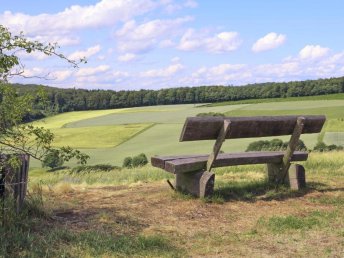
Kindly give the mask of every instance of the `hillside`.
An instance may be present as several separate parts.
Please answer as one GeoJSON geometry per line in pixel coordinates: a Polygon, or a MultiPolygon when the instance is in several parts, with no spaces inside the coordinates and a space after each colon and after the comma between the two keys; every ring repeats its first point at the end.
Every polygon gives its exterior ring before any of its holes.
{"type": "MultiPolygon", "coordinates": [[[[101,90],[71,89],[61,89],[38,85],[27,85],[13,84],[19,94],[34,94],[38,88],[43,87],[47,93],[48,108],[50,112],[59,113],[71,111],[92,110],[98,110],[120,108],[176,104],[205,103],[211,103],[227,101],[241,101],[245,100],[278,98],[282,99],[291,97],[314,96],[340,93],[344,93],[344,76],[338,78],[322,79],[314,80],[273,83],[263,83],[251,84],[243,86],[210,86],[188,87],[182,87],[154,90],[123,91],[101,90]]],[[[43,107],[36,105],[36,113],[43,107]]],[[[343,98],[343,96],[337,96],[337,98],[343,98]]]]}
{"type": "MultiPolygon", "coordinates": [[[[291,115],[295,114],[316,115],[322,114],[327,116],[327,121],[321,134],[302,135],[302,139],[311,150],[319,140],[323,140],[328,144],[335,144],[344,145],[344,99],[334,99],[332,100],[309,100],[278,102],[271,102],[252,104],[224,105],[220,106],[207,106],[187,104],[181,105],[170,105],[132,108],[70,112],[50,117],[44,120],[35,122],[36,126],[43,126],[50,129],[56,136],[55,146],[68,145],[82,150],[91,156],[89,164],[95,164],[104,163],[121,166],[124,158],[128,156],[133,156],[143,152],[149,157],[155,155],[198,153],[209,153],[212,147],[213,141],[191,142],[179,142],[179,136],[186,117],[196,115],[200,113],[217,112],[223,113],[229,116],[280,115],[291,115]]],[[[235,139],[224,142],[223,150],[229,152],[244,151],[249,143],[257,139],[246,138],[248,139],[235,139]]],[[[41,165],[37,162],[32,160],[32,166],[37,167],[41,165]]],[[[278,137],[286,141],[288,136],[278,137]]],[[[70,163],[73,167],[76,164],[70,163]]]]}

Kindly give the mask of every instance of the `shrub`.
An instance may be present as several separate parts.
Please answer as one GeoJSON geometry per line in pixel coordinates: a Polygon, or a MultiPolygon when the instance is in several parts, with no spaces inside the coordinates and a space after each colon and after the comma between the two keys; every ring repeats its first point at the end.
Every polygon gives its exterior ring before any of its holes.
{"type": "Polygon", "coordinates": [[[142,153],[138,155],[134,157],[133,156],[132,162],[132,166],[134,167],[138,167],[146,165],[148,162],[148,160],[145,154],[143,153],[142,153]]]}
{"type": "Polygon", "coordinates": [[[123,160],[123,164],[122,167],[127,168],[132,168],[133,164],[133,160],[132,157],[127,157],[123,160]]]}
{"type": "Polygon", "coordinates": [[[74,167],[71,171],[73,173],[91,172],[98,171],[105,171],[118,170],[122,169],[120,167],[109,165],[111,164],[98,164],[96,165],[87,165],[74,167]]]}
{"type": "Polygon", "coordinates": [[[123,160],[123,164],[122,167],[126,168],[130,168],[143,166],[147,164],[148,162],[148,160],[145,154],[143,153],[142,153],[138,155],[133,157],[127,157],[123,160]]]}
{"type": "Polygon", "coordinates": [[[207,113],[200,113],[195,116],[200,117],[210,117],[208,116],[215,117],[224,117],[226,116],[222,113],[216,112],[209,112],[207,113]]]}
{"type": "Polygon", "coordinates": [[[59,151],[57,150],[51,149],[44,158],[42,162],[42,166],[45,167],[49,167],[52,169],[63,166],[64,161],[62,157],[61,158],[59,151]]]}
{"type": "MultiPolygon", "coordinates": [[[[287,148],[288,144],[288,142],[283,142],[282,140],[278,139],[273,139],[269,141],[267,140],[261,140],[253,142],[249,144],[246,150],[246,152],[251,151],[275,151],[284,150],[287,148]]],[[[307,150],[307,148],[303,141],[301,140],[300,139],[297,145],[296,150],[307,150]]]]}
{"type": "Polygon", "coordinates": [[[323,142],[318,142],[315,146],[313,150],[316,151],[320,152],[333,151],[342,150],[344,149],[343,146],[338,146],[333,144],[331,145],[327,145],[323,142]]]}

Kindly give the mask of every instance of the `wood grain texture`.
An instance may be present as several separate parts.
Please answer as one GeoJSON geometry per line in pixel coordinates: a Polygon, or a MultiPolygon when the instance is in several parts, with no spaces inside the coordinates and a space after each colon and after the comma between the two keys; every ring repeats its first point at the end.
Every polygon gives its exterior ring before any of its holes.
{"type": "MultiPolygon", "coordinates": [[[[226,118],[231,121],[231,133],[226,135],[226,139],[231,138],[246,138],[270,136],[291,135],[294,130],[298,116],[259,116],[255,117],[190,117],[186,119],[180,138],[180,141],[187,141],[206,140],[217,139],[220,131],[223,126],[223,122],[226,118]]],[[[304,115],[305,121],[303,132],[304,134],[311,133],[316,133],[320,132],[327,117],[321,115],[317,116],[304,115]]]]}
{"type": "Polygon", "coordinates": [[[228,134],[230,135],[230,126],[231,122],[228,120],[224,120],[223,125],[217,138],[215,144],[214,144],[212,153],[209,155],[207,163],[207,171],[210,172],[213,166],[213,164],[217,157],[224,141],[225,141],[227,133],[228,134]]]}
{"type": "Polygon", "coordinates": [[[283,164],[282,175],[282,182],[286,177],[290,166],[291,158],[291,157],[294,152],[296,148],[301,135],[302,134],[305,123],[305,118],[303,117],[298,117],[297,120],[296,124],[288,144],[287,149],[283,157],[282,164],[283,164]]]}
{"type": "MultiPolygon", "coordinates": [[[[214,162],[213,167],[219,167],[239,165],[250,164],[280,163],[281,163],[283,158],[284,152],[280,151],[274,152],[256,152],[234,153],[229,153],[219,154],[217,158],[214,162]]],[[[155,160],[160,159],[160,161],[152,164],[154,167],[154,164],[159,164],[158,168],[159,167],[169,172],[177,174],[178,173],[183,173],[205,169],[209,155],[199,155],[194,157],[178,156],[181,158],[170,159],[166,159],[163,157],[155,157],[155,160]]],[[[291,161],[302,161],[307,160],[308,156],[308,152],[294,152],[291,161]]]]}

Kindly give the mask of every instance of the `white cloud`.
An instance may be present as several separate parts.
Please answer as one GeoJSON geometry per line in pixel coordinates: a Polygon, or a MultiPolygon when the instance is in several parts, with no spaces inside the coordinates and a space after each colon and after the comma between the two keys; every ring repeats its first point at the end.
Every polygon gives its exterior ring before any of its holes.
{"type": "Polygon", "coordinates": [[[14,13],[7,11],[0,15],[0,23],[5,25],[18,31],[24,31],[27,33],[39,34],[41,33],[45,34],[46,31],[67,31],[86,28],[96,28],[100,26],[112,25],[119,21],[124,21],[136,16],[147,12],[155,8],[157,4],[149,0],[102,0],[95,4],[86,6],[74,5],[65,9],[64,11],[53,14],[41,14],[34,16],[21,13],[14,13]]]}
{"type": "Polygon", "coordinates": [[[263,37],[257,40],[252,47],[252,51],[256,52],[260,52],[270,50],[278,47],[285,43],[286,39],[286,36],[282,34],[279,34],[272,32],[270,33],[269,33],[263,37]]]}
{"type": "Polygon", "coordinates": [[[28,53],[25,51],[21,51],[17,53],[17,56],[22,59],[31,60],[43,60],[49,57],[49,56],[41,52],[33,51],[35,52],[28,53]]]}
{"type": "Polygon", "coordinates": [[[174,45],[170,38],[176,36],[182,25],[194,19],[188,16],[187,17],[165,20],[158,19],[149,21],[138,25],[134,19],[125,23],[122,28],[117,31],[115,35],[117,37],[118,43],[117,47],[120,52],[125,52],[138,53],[147,51],[158,45],[164,47],[174,45]]]}
{"type": "Polygon", "coordinates": [[[96,67],[94,67],[80,68],[76,73],[76,75],[82,77],[87,76],[91,76],[104,73],[105,72],[109,70],[110,70],[110,66],[106,65],[100,65],[96,67]]]}
{"type": "Polygon", "coordinates": [[[50,77],[54,80],[59,81],[63,81],[71,77],[73,73],[73,71],[71,70],[58,70],[60,71],[55,71],[51,73],[50,72],[50,77]]]}
{"type": "Polygon", "coordinates": [[[196,1],[192,0],[188,0],[186,1],[185,1],[184,5],[185,7],[194,8],[198,7],[198,3],[196,1]]]}
{"type": "Polygon", "coordinates": [[[229,32],[225,31],[210,37],[204,33],[195,31],[194,29],[188,29],[185,33],[181,39],[179,44],[178,49],[186,51],[190,51],[202,49],[213,53],[220,53],[232,51],[238,49],[242,42],[237,32],[229,32]]]}
{"type": "Polygon", "coordinates": [[[47,75],[46,71],[43,68],[39,67],[33,67],[31,68],[27,68],[25,69],[23,74],[22,75],[26,77],[43,77],[47,75]]]}
{"type": "Polygon", "coordinates": [[[120,55],[117,59],[118,61],[123,62],[129,62],[134,60],[138,57],[135,54],[131,53],[127,53],[123,55],[120,55]]]}
{"type": "Polygon", "coordinates": [[[98,53],[101,49],[100,45],[96,45],[92,47],[91,47],[86,50],[82,51],[77,51],[69,55],[68,58],[72,60],[78,60],[84,58],[88,58],[98,53]]]}
{"type": "Polygon", "coordinates": [[[143,72],[140,73],[140,76],[143,77],[167,77],[175,75],[177,73],[183,69],[184,67],[182,64],[178,63],[174,64],[172,64],[169,66],[163,69],[154,69],[143,72]]]}
{"type": "Polygon", "coordinates": [[[299,53],[299,57],[302,59],[308,59],[312,60],[321,58],[327,55],[330,50],[329,48],[322,47],[318,45],[306,45],[299,53]]]}

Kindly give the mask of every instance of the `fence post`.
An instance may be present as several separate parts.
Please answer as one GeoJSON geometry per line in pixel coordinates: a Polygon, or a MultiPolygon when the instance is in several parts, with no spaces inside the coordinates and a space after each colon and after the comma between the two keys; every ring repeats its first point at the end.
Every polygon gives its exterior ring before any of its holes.
{"type": "MultiPolygon", "coordinates": [[[[0,196],[5,198],[10,197],[14,199],[16,212],[19,213],[23,205],[26,194],[27,188],[28,178],[29,160],[30,156],[26,154],[19,154],[18,157],[20,162],[20,166],[15,168],[12,167],[7,164],[2,168],[0,182],[0,196]]],[[[1,155],[1,159],[6,162],[10,155],[1,155]]]]}

